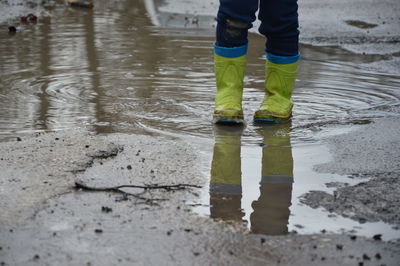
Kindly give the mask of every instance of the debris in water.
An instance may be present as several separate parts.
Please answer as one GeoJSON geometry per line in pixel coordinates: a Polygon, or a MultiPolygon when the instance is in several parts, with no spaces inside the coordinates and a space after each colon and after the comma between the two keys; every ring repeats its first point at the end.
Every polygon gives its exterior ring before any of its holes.
{"type": "Polygon", "coordinates": [[[68,0],[68,5],[75,7],[89,8],[93,8],[94,5],[93,4],[91,1],[79,0],[68,0]]]}
{"type": "Polygon", "coordinates": [[[37,16],[31,13],[26,16],[22,16],[20,19],[22,23],[36,23],[37,21],[37,16]]]}
{"type": "Polygon", "coordinates": [[[13,26],[9,26],[8,28],[9,32],[13,33],[17,31],[17,27],[13,26]]]}

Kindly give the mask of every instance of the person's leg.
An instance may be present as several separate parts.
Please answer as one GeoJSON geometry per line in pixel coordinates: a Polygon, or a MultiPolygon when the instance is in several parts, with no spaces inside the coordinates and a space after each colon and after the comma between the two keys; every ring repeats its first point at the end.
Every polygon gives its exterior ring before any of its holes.
{"type": "Polygon", "coordinates": [[[239,0],[220,0],[220,5],[217,17],[216,41],[214,49],[214,56],[217,92],[215,99],[215,105],[213,117],[215,123],[241,123],[243,119],[242,103],[243,83],[246,61],[248,29],[252,27],[252,23],[255,19],[255,13],[258,8],[258,0],[243,1],[239,0]]]}
{"type": "Polygon", "coordinates": [[[266,0],[261,0],[260,4],[259,19],[262,21],[259,32],[267,37],[266,46],[267,60],[266,65],[265,98],[259,109],[255,112],[254,119],[257,122],[268,122],[275,123],[285,121],[291,117],[293,104],[291,98],[297,72],[299,56],[298,45],[299,32],[298,25],[297,0],[282,0],[278,1],[266,0]]]}

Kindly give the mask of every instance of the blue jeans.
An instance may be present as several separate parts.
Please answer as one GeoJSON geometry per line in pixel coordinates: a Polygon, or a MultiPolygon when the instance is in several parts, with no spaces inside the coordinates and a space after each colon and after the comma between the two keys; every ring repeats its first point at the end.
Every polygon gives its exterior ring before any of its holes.
{"type": "Polygon", "coordinates": [[[298,55],[298,42],[299,37],[298,22],[298,9],[297,0],[220,0],[220,5],[217,17],[216,46],[231,48],[247,45],[248,41],[247,37],[248,32],[256,18],[255,13],[259,9],[258,19],[262,22],[259,28],[259,32],[267,38],[265,49],[267,53],[279,56],[294,56],[298,55]]]}

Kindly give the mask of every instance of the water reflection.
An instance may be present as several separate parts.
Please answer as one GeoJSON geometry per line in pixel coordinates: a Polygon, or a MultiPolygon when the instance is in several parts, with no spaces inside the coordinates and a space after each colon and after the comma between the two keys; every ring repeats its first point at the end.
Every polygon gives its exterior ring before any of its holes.
{"type": "MultiPolygon", "coordinates": [[[[250,232],[271,235],[280,235],[288,233],[288,223],[290,212],[293,178],[293,160],[290,139],[290,133],[291,123],[280,125],[271,125],[260,128],[257,131],[263,138],[260,186],[260,197],[252,203],[253,212],[250,216],[250,232]]],[[[241,205],[242,193],[241,150],[241,138],[243,131],[243,127],[218,126],[214,127],[215,139],[211,171],[210,192],[210,216],[213,218],[219,218],[225,220],[241,221],[245,214],[241,205]]]]}
{"type": "Polygon", "coordinates": [[[239,221],[243,218],[244,214],[241,208],[242,189],[241,162],[241,136],[243,132],[243,126],[233,127],[220,125],[214,127],[215,137],[215,142],[212,161],[210,187],[210,216],[213,218],[220,218],[224,220],[232,220],[239,221]]]}

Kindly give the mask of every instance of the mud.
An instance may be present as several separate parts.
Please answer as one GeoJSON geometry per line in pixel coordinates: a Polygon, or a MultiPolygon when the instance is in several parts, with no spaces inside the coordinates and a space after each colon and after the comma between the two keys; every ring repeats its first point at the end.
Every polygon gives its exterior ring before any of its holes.
{"type": "MultiPolygon", "coordinates": [[[[24,138],[20,141],[1,143],[2,163],[7,163],[7,167],[1,166],[2,172],[6,169],[15,169],[25,184],[32,183],[29,194],[24,194],[25,203],[28,195],[31,202],[29,207],[16,209],[18,204],[13,204],[14,199],[1,199],[8,204],[2,206],[1,224],[0,235],[0,260],[3,265],[89,265],[130,265],[136,263],[175,265],[208,265],[212,264],[241,265],[263,265],[267,264],[298,265],[356,265],[360,263],[395,265],[399,258],[400,245],[351,235],[307,235],[269,236],[253,234],[249,235],[245,226],[237,223],[228,224],[201,217],[193,213],[187,203],[188,199],[197,200],[196,190],[137,192],[149,197],[165,199],[154,204],[131,196],[122,197],[119,193],[74,191],[72,183],[76,178],[89,182],[93,185],[106,184],[112,179],[121,183],[174,184],[182,182],[202,185],[204,177],[198,175],[199,162],[194,152],[187,143],[180,141],[166,141],[162,138],[131,135],[116,135],[109,137],[91,136],[82,131],[74,132],[69,131],[24,138]],[[65,184],[58,182],[53,184],[51,189],[45,190],[40,187],[56,171],[65,172],[65,184]],[[49,164],[39,172],[33,166],[53,159],[57,160],[57,165],[49,164]],[[165,157],[165,160],[155,160],[146,165],[155,156],[165,157]],[[155,173],[150,172],[155,163],[159,164],[155,173]],[[26,156],[27,152],[37,151],[34,156],[26,156]],[[81,165],[92,165],[84,170],[81,165]],[[65,154],[61,157],[54,157],[54,154],[65,154]],[[74,173],[74,168],[83,170],[74,173]]],[[[2,197],[17,193],[23,189],[2,183],[2,197]]]]}
{"type": "Polygon", "coordinates": [[[362,126],[359,130],[350,133],[329,138],[328,142],[334,155],[334,159],[330,162],[326,164],[316,166],[316,170],[321,172],[338,173],[348,175],[355,179],[359,180],[359,184],[352,186],[347,185],[333,184],[337,188],[332,195],[321,191],[312,191],[303,196],[302,202],[314,208],[323,207],[329,211],[347,217],[357,220],[361,223],[368,221],[376,221],[381,220],[393,225],[394,227],[399,228],[400,224],[400,196],[398,192],[400,189],[400,148],[396,143],[400,143],[400,137],[398,133],[400,129],[400,124],[397,119],[380,119],[371,124],[362,126]]]}
{"type": "MultiPolygon", "coordinates": [[[[230,208],[227,198],[209,195],[211,154],[221,136],[214,132],[210,119],[215,85],[212,70],[212,52],[217,1],[145,1],[97,1],[93,10],[71,8],[63,5],[47,10],[50,16],[39,15],[38,22],[13,35],[6,32],[0,36],[1,73],[0,78],[0,159],[0,263],[14,265],[67,265],[196,264],[266,265],[280,263],[284,265],[374,265],[378,264],[395,265],[399,260],[399,241],[385,242],[378,239],[396,239],[399,231],[385,229],[398,226],[398,192],[399,152],[399,86],[398,69],[399,49],[398,4],[393,0],[380,2],[355,0],[334,2],[307,0],[300,3],[302,62],[293,98],[296,103],[292,123],[276,134],[248,123],[234,138],[232,158],[243,162],[243,206],[234,205],[233,211],[247,218],[236,222],[215,220],[192,213],[195,206],[204,207],[208,212],[230,208]],[[294,187],[279,190],[278,198],[286,199],[279,225],[285,228],[286,237],[248,234],[253,202],[257,208],[269,200],[268,186],[259,186],[261,169],[271,164],[293,171],[294,187]],[[76,189],[75,181],[93,188],[133,185],[137,187],[120,190],[91,191],[76,189]],[[174,186],[181,184],[195,185],[202,188],[186,187],[180,190],[162,189],[144,189],[139,187],[174,186]],[[266,156],[275,149],[285,150],[286,156],[266,156]],[[285,138],[284,144],[265,145],[280,136],[285,138]],[[34,132],[58,131],[62,129],[67,131],[34,135],[34,132]],[[334,156],[331,161],[326,142],[334,156]]],[[[244,97],[245,120],[249,122],[263,95],[264,37],[251,33],[244,97]]],[[[19,22],[19,16],[34,13],[31,9],[15,16],[9,23],[19,22]]],[[[241,175],[241,167],[235,167],[237,177],[241,175]]],[[[0,8],[0,14],[8,10],[0,8]]]]}
{"type": "Polygon", "coordinates": [[[91,166],[94,160],[98,158],[100,153],[104,158],[110,156],[114,156],[118,148],[110,142],[95,138],[89,134],[82,131],[76,131],[73,133],[68,132],[46,135],[38,134],[34,137],[17,137],[20,141],[4,143],[1,144],[0,166],[2,170],[0,174],[0,184],[1,188],[0,203],[2,210],[1,221],[1,225],[17,225],[24,222],[36,212],[40,203],[45,200],[61,194],[73,191],[74,183],[74,173],[82,171],[91,166]]]}
{"type": "Polygon", "coordinates": [[[314,208],[323,207],[330,212],[359,221],[360,223],[382,221],[393,225],[395,228],[400,229],[400,198],[398,194],[400,190],[399,174],[381,174],[379,177],[370,179],[369,181],[363,182],[354,186],[347,186],[336,189],[333,195],[320,191],[312,191],[303,196],[302,202],[314,208]]]}

